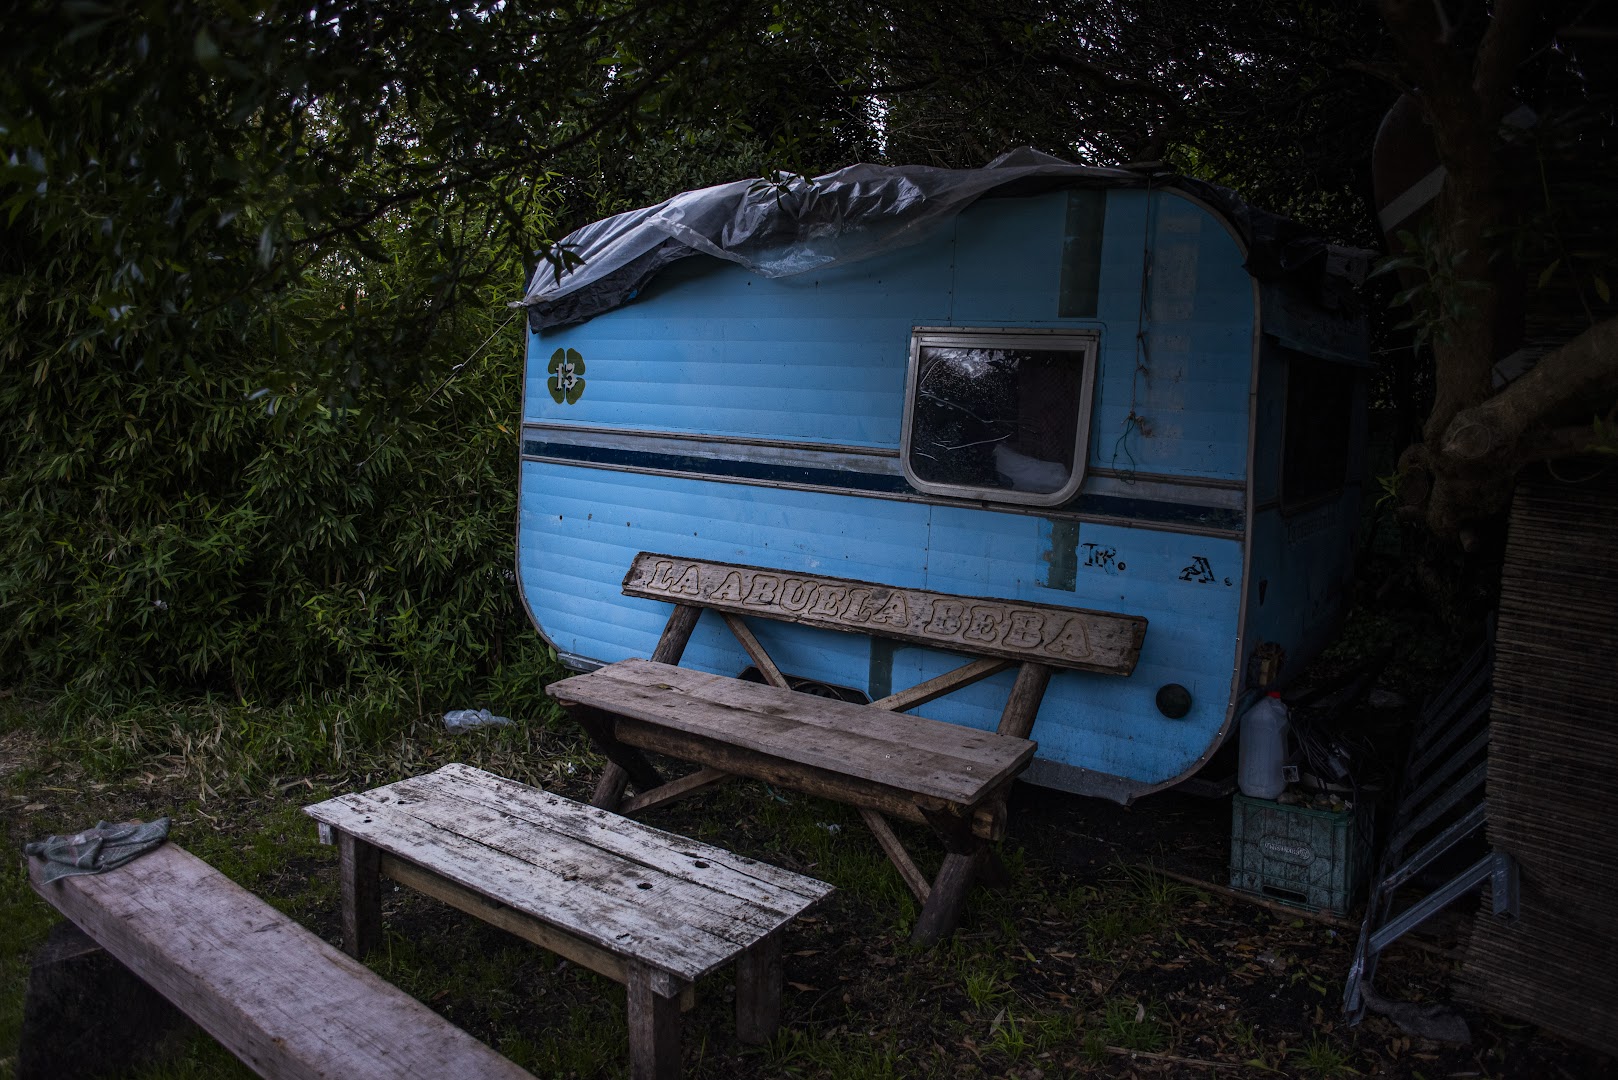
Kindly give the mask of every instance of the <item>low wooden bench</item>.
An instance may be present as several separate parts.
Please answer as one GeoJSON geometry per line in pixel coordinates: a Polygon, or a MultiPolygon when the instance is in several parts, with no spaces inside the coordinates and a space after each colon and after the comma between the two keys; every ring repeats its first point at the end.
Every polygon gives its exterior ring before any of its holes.
{"type": "Polygon", "coordinates": [[[979,863],[993,860],[988,844],[1003,837],[1009,783],[1030,761],[1037,746],[1028,739],[1048,681],[1056,670],[1071,669],[1126,676],[1134,670],[1148,623],[1140,617],[1025,602],[970,597],[643,552],[636,556],[624,581],[623,593],[675,604],[651,660],[629,659],[547,686],[610,760],[592,799],[595,806],[631,813],[679,798],[736,774],[855,805],[923,907],[912,938],[929,945],[952,933],[979,863]],[[953,671],[864,705],[798,692],[744,620],[750,615],[818,628],[863,633],[965,654],[973,659],[953,671]],[[901,713],[1015,666],[1019,669],[996,731],[988,732],[901,713]],[[761,684],[676,667],[705,608],[722,617],[765,681],[761,684]],[[947,856],[931,884],[912,860],[884,815],[927,824],[941,837],[947,856]],[[704,766],[694,773],[666,783],[643,752],[652,751],[704,766]],[[629,784],[637,795],[624,801],[629,784]]]}
{"type": "Polygon", "coordinates": [[[346,950],[360,957],[377,943],[380,933],[379,877],[385,876],[491,923],[627,986],[631,1075],[639,1080],[680,1075],[680,1010],[691,1003],[694,981],[734,960],[737,964],[736,1014],[739,1039],[765,1043],[777,1030],[782,981],[781,938],[785,925],[833,891],[827,884],[456,763],[424,775],[362,793],[341,796],[305,809],[339,849],[346,950]]]}
{"type": "Polygon", "coordinates": [[[531,1075],[171,842],[107,873],[42,881],[43,862],[30,860],[31,886],[118,961],[170,1001],[260,1076],[317,1080],[531,1080],[531,1075]]]}

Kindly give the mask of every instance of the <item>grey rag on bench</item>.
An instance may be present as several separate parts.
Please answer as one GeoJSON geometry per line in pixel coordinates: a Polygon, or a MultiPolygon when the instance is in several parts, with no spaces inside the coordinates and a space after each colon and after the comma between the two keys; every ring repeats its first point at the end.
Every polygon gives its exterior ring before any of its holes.
{"type": "Polygon", "coordinates": [[[171,819],[164,817],[148,823],[132,822],[113,824],[101,821],[94,828],[66,836],[49,836],[45,840],[28,843],[24,849],[27,854],[45,860],[46,864],[41,876],[46,883],[68,876],[100,873],[120,866],[160,845],[168,835],[171,819]]]}

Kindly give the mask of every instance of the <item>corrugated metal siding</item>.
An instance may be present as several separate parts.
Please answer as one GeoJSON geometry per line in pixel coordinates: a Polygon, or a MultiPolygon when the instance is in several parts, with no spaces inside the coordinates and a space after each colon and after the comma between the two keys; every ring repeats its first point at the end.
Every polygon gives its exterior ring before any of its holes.
{"type": "Polygon", "coordinates": [[[662,272],[637,301],[580,325],[530,338],[530,362],[524,417],[664,431],[731,434],[860,445],[898,446],[910,330],[919,322],[948,320],[950,273],[948,237],[820,277],[754,278],[733,265],[695,256],[662,272]],[[587,364],[585,393],[574,406],[554,405],[545,388],[545,368],[555,347],[578,349],[587,364]]]}
{"type": "MultiPolygon", "coordinates": [[[[621,596],[618,585],[636,551],[651,550],[953,592],[1122,611],[1146,616],[1151,624],[1136,672],[1130,679],[1066,672],[1052,681],[1035,735],[1046,758],[1152,783],[1193,767],[1224,719],[1237,612],[1239,575],[1240,545],[1233,541],[1099,525],[1081,526],[1078,536],[1119,552],[1125,571],[1080,567],[1073,591],[1047,589],[1030,569],[1044,566],[1040,518],[950,508],[525,462],[520,541],[526,593],[537,618],[558,650],[606,662],[650,654],[668,612],[667,604],[621,596]],[[1159,685],[1185,683],[1196,701],[1192,716],[1172,722],[1156,712],[1152,699],[1159,685]],[[1213,582],[1180,580],[1199,554],[1221,575],[1213,582]]],[[[883,695],[959,666],[960,656],[754,619],[755,631],[784,671],[883,695]]],[[[986,729],[996,725],[1012,676],[1008,673],[925,706],[920,714],[986,729]]],[[[721,674],[736,675],[750,663],[718,619],[705,617],[682,662],[721,674]]]]}
{"type": "Polygon", "coordinates": [[[1253,301],[1250,278],[1240,268],[1243,258],[1234,240],[1207,212],[1186,200],[1170,196],[1110,193],[1101,308],[1111,320],[1091,435],[1091,463],[1116,469],[1239,480],[1246,475],[1248,400],[1251,374],[1253,301]],[[1148,294],[1142,323],[1142,251],[1151,243],[1151,264],[1144,281],[1148,294]],[[1137,327],[1144,330],[1137,350],[1137,327]]]}

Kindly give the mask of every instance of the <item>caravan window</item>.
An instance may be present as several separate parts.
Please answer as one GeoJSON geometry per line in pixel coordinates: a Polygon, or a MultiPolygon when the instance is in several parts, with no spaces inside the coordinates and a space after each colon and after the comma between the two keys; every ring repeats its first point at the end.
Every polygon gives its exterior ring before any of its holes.
{"type": "Polygon", "coordinates": [[[1018,331],[918,329],[912,337],[903,445],[904,469],[911,484],[919,490],[938,494],[1040,505],[1057,505],[1070,499],[1082,483],[1097,346],[1096,335],[1018,331]]]}
{"type": "Polygon", "coordinates": [[[1289,352],[1287,366],[1281,485],[1281,499],[1283,512],[1310,506],[1341,492],[1348,475],[1353,437],[1353,416],[1358,404],[1356,390],[1361,374],[1354,366],[1289,352]]]}

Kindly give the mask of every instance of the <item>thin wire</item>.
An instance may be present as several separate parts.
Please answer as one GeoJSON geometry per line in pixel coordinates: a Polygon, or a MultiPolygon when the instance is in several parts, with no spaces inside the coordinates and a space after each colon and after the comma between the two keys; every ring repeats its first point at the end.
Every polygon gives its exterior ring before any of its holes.
{"type": "Polygon", "coordinates": [[[1132,374],[1130,406],[1124,429],[1114,446],[1111,463],[1116,468],[1120,449],[1129,462],[1129,467],[1122,479],[1126,483],[1133,483],[1137,463],[1127,445],[1127,439],[1132,430],[1145,431],[1136,409],[1139,377],[1143,371],[1149,375],[1149,350],[1147,344],[1145,327],[1151,266],[1151,226],[1154,204],[1152,200],[1152,176],[1148,175],[1146,183],[1146,204],[1143,216],[1141,287],[1137,315],[1136,349],[1132,374]]]}
{"type": "MultiPolygon", "coordinates": [[[[440,383],[417,405],[406,414],[405,420],[411,419],[431,402],[449,383],[496,339],[517,316],[518,312],[514,312],[462,361],[454,366],[440,383]]],[[[356,472],[362,470],[389,442],[398,429],[396,424],[394,429],[387,432],[369,454],[354,467],[356,472]]]]}

